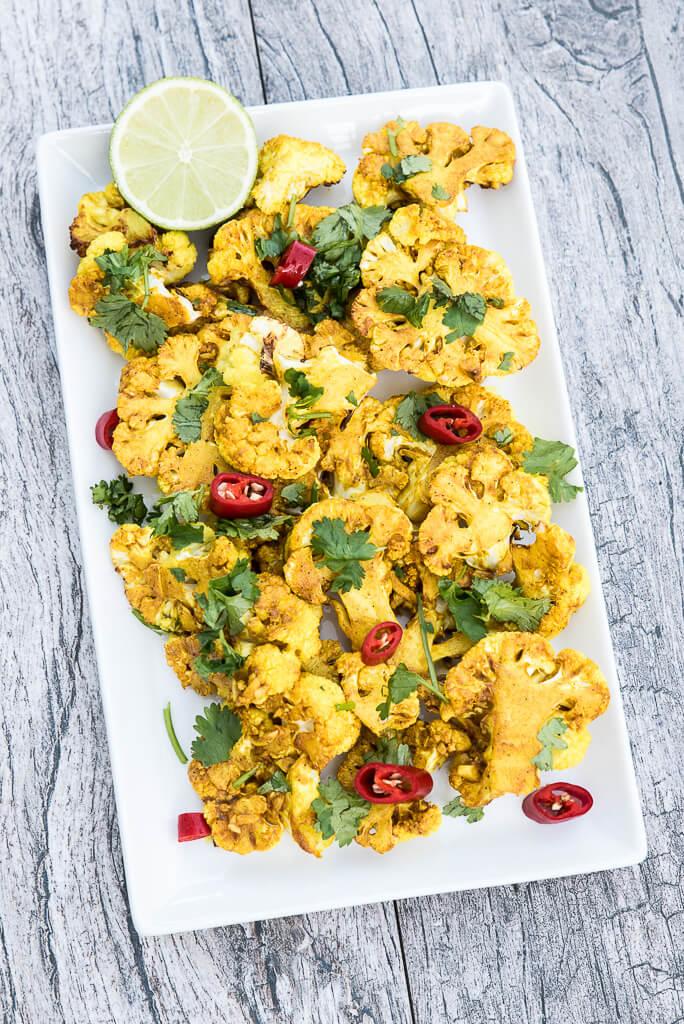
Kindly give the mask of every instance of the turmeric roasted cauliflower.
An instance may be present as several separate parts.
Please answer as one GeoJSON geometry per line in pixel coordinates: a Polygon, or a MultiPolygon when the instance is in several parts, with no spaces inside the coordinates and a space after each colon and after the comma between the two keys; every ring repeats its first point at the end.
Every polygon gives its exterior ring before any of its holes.
{"type": "Polygon", "coordinates": [[[567,769],[582,760],[590,739],[586,726],[608,708],[609,693],[606,681],[596,665],[577,651],[567,649],[556,654],[546,640],[534,633],[491,633],[468,651],[459,664],[447,674],[445,688],[449,702],[442,710],[442,718],[453,721],[467,732],[473,742],[469,749],[455,756],[450,773],[451,784],[460,791],[463,802],[469,807],[482,806],[504,793],[526,794],[539,786],[539,773],[534,760],[542,748],[538,733],[552,720],[559,720],[557,734],[561,736],[560,750],[552,750],[552,766],[567,769]]]}
{"type": "Polygon", "coordinates": [[[310,189],[322,185],[330,185],[339,181],[345,173],[345,164],[332,150],[320,144],[285,135],[278,135],[265,143],[259,151],[258,172],[247,205],[254,205],[265,214],[274,214],[285,211],[293,196],[298,200],[302,199],[310,189]]]}
{"type": "Polygon", "coordinates": [[[588,571],[574,561],[575,551],[575,540],[556,524],[540,525],[536,529],[535,542],[528,546],[512,545],[511,554],[517,585],[521,587],[525,596],[535,598],[550,598],[552,605],[539,624],[538,631],[544,637],[555,637],[565,628],[573,614],[584,604],[590,589],[588,571]]]}
{"type": "Polygon", "coordinates": [[[367,245],[361,264],[363,289],[352,302],[351,317],[360,333],[369,339],[372,364],[376,369],[403,370],[425,380],[452,386],[482,381],[486,376],[508,374],[524,368],[535,358],[540,343],[527,300],[515,296],[511,274],[499,254],[456,240],[448,241],[448,221],[435,212],[412,205],[398,209],[387,227],[367,245]]]}
{"type": "Polygon", "coordinates": [[[386,853],[393,849],[397,844],[414,838],[425,837],[437,831],[441,823],[442,815],[439,807],[424,800],[390,805],[372,805],[368,815],[361,821],[355,841],[362,846],[371,848],[378,853],[386,853]]]}
{"type": "Polygon", "coordinates": [[[108,232],[120,232],[129,245],[133,246],[156,243],[157,231],[153,226],[133,210],[127,206],[114,184],[110,183],[104,191],[84,194],[78,204],[78,212],[70,227],[71,246],[81,257],[85,256],[89,244],[95,239],[108,232]]]}

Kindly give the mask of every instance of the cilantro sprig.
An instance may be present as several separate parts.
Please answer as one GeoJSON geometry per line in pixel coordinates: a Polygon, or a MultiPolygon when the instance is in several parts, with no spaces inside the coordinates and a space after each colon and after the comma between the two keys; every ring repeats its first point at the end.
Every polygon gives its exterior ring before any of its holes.
{"type": "Polygon", "coordinates": [[[389,181],[400,184],[419,173],[427,172],[432,169],[432,161],[427,157],[420,154],[409,155],[401,159],[396,166],[386,163],[382,165],[381,170],[382,175],[389,181]]]}
{"type": "Polygon", "coordinates": [[[413,327],[420,328],[430,305],[430,293],[426,292],[418,297],[414,296],[407,290],[398,285],[393,285],[381,289],[377,292],[376,299],[378,304],[383,311],[391,314],[403,316],[413,327]]]}
{"type": "Polygon", "coordinates": [[[562,717],[553,717],[538,731],[537,738],[541,745],[541,749],[530,761],[541,771],[551,770],[553,766],[553,749],[563,750],[567,748],[567,744],[561,735],[567,731],[568,725],[562,717]]]}
{"type": "Polygon", "coordinates": [[[271,777],[266,782],[261,785],[257,791],[259,794],[263,795],[269,792],[277,792],[286,793],[291,791],[291,787],[284,772],[280,769],[276,769],[271,777]]]}
{"type": "Polygon", "coordinates": [[[419,430],[418,423],[421,416],[430,408],[439,404],[443,404],[445,400],[436,393],[427,392],[412,392],[405,396],[399,404],[395,413],[394,420],[410,433],[413,438],[420,441],[425,439],[425,435],[419,430]]]}
{"type": "Polygon", "coordinates": [[[332,417],[330,411],[313,411],[311,407],[323,396],[325,389],[311,383],[304,372],[290,367],[284,374],[289,393],[295,401],[287,405],[285,412],[289,429],[292,434],[302,436],[307,432],[297,432],[295,421],[307,421],[312,419],[332,417]]]}
{"type": "Polygon", "coordinates": [[[474,644],[487,635],[486,623],[492,619],[501,623],[511,623],[517,628],[525,632],[533,632],[537,630],[543,617],[551,609],[552,602],[548,597],[538,598],[526,597],[521,588],[514,588],[510,582],[498,579],[473,579],[470,588],[464,589],[456,582],[442,577],[438,583],[439,592],[454,620],[458,631],[465,634],[474,644]]]}
{"type": "Polygon", "coordinates": [[[399,742],[397,735],[390,731],[377,738],[375,745],[364,756],[365,763],[376,762],[400,765],[410,765],[412,761],[410,748],[407,744],[399,742]]]}
{"type": "Polygon", "coordinates": [[[281,497],[290,511],[302,511],[318,501],[319,493],[318,483],[314,482],[309,490],[306,485],[300,481],[284,486],[281,491],[281,497]]]}
{"type": "Polygon", "coordinates": [[[344,789],[337,779],[331,778],[326,782],[320,783],[318,787],[319,797],[312,802],[311,807],[317,817],[313,827],[322,834],[323,839],[329,839],[334,836],[341,847],[349,845],[358,833],[360,824],[370,811],[371,804],[353,792],[344,789]]]}
{"type": "Polygon", "coordinates": [[[125,357],[130,345],[147,354],[154,354],[167,338],[167,327],[165,321],[155,314],[144,310],[125,295],[121,293],[104,295],[95,305],[95,314],[88,319],[91,324],[104,330],[113,336],[121,344],[125,357]]]}
{"type": "Polygon", "coordinates": [[[221,630],[226,629],[232,637],[244,629],[244,620],[261,593],[257,584],[258,576],[251,571],[248,559],[239,559],[231,571],[226,575],[210,580],[206,594],[197,594],[197,601],[202,609],[206,626],[210,630],[221,630]]]}
{"type": "Polygon", "coordinates": [[[154,262],[167,262],[167,257],[162,253],[157,251],[153,245],[146,245],[130,253],[128,243],[124,244],[119,252],[108,249],[100,256],[95,257],[95,262],[104,273],[103,285],[109,288],[110,295],[115,295],[121,292],[127,283],[136,281],[142,277],[144,284],[144,295],[141,309],[145,309],[150,294],[149,283],[149,265],[154,262]]]}
{"type": "Polygon", "coordinates": [[[361,450],[361,456],[367,465],[372,478],[376,478],[379,474],[379,462],[368,445],[364,444],[361,450]]]}
{"type": "Polygon", "coordinates": [[[426,622],[423,611],[422,599],[418,595],[418,613],[422,644],[428,667],[429,681],[422,676],[410,671],[404,663],[400,663],[389,678],[385,700],[375,707],[383,722],[389,718],[392,706],[410,697],[417,689],[421,685],[425,687],[443,702],[447,700],[439,684],[427,634],[433,632],[432,624],[426,622]]]}
{"type": "Polygon", "coordinates": [[[238,716],[216,702],[204,708],[204,716],[197,716],[193,727],[199,736],[193,741],[191,751],[193,757],[205,766],[209,766],[227,761],[234,745],[240,737],[242,732],[242,727],[238,716]]]}
{"type": "Polygon", "coordinates": [[[109,520],[119,525],[130,523],[142,524],[147,514],[147,508],[142,495],[133,492],[133,483],[123,474],[122,474],[109,482],[102,480],[91,487],[92,502],[102,509],[106,508],[109,520]]]}
{"type": "Polygon", "coordinates": [[[329,589],[341,593],[346,593],[352,589],[359,589],[365,577],[365,570],[361,562],[372,559],[379,549],[370,539],[364,530],[355,530],[349,535],[342,520],[324,517],[313,523],[311,546],[313,554],[323,560],[325,565],[335,574],[329,589]]]}
{"type": "Polygon", "coordinates": [[[287,515],[279,515],[266,513],[262,515],[249,518],[219,519],[213,527],[217,534],[242,539],[257,539],[261,541],[278,540],[280,528],[292,524],[292,517],[287,515]]]}
{"type": "Polygon", "coordinates": [[[176,402],[172,422],[177,434],[181,441],[188,443],[200,440],[201,436],[201,423],[202,417],[209,404],[209,393],[213,387],[223,384],[223,377],[220,371],[213,367],[209,367],[203,375],[200,381],[181,398],[176,402]]]}
{"type": "Polygon", "coordinates": [[[469,807],[464,804],[460,796],[456,796],[442,808],[442,813],[452,817],[465,817],[468,823],[475,823],[481,820],[484,816],[484,809],[481,807],[469,807]]]}
{"type": "Polygon", "coordinates": [[[574,448],[560,441],[550,441],[535,437],[532,450],[523,452],[523,469],[530,474],[541,474],[547,477],[550,495],[554,502],[563,502],[572,500],[585,488],[568,483],[564,478],[578,465],[574,448]]]}
{"type": "Polygon", "coordinates": [[[148,522],[156,535],[169,535],[174,549],[179,549],[194,543],[202,543],[204,538],[204,525],[198,522],[199,514],[206,489],[204,485],[193,491],[180,491],[159,499],[149,513],[148,522]]]}

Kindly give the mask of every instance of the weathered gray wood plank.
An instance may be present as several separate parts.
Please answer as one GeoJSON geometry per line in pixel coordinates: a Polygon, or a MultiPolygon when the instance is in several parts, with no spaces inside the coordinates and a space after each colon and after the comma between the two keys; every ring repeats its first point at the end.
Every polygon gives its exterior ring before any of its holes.
{"type": "Polygon", "coordinates": [[[375,3],[299,3],[271,19],[267,0],[252,0],[268,101],[469,79],[502,78],[511,84],[517,101],[548,268],[636,762],[646,812],[651,856],[637,869],[538,885],[402,902],[399,909],[416,1021],[612,1024],[619,1019],[658,1024],[684,1019],[682,968],[682,799],[672,771],[682,747],[676,680],[681,680],[682,547],[681,512],[682,458],[681,277],[676,248],[681,239],[681,104],[677,104],[681,46],[677,4],[580,2],[528,3],[375,3]]]}
{"type": "Polygon", "coordinates": [[[90,627],[84,598],[58,375],[52,349],[52,330],[36,193],[33,139],[44,130],[109,120],[141,85],[166,74],[211,76],[251,104],[263,99],[249,8],[239,0],[219,5],[161,0],[98,6],[80,2],[41,5],[36,1],[0,9],[0,52],[5,101],[0,116],[5,147],[0,180],[6,213],[0,226],[3,250],[12,254],[0,283],[4,316],[0,425],[2,495],[0,499],[0,608],[8,636],[0,653],[4,691],[0,714],[0,800],[0,1014],[11,1024],[96,1024],[152,1022],[182,1024],[189,1020],[244,1022],[409,1022],[410,1016],[394,907],[366,908],[161,939],[139,940],[132,927],[128,911],[90,627]]]}

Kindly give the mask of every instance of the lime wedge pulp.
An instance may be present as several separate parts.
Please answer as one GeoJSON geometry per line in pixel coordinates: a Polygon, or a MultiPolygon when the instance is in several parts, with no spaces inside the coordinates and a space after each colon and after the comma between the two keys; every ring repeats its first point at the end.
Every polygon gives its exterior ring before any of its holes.
{"type": "Polygon", "coordinates": [[[242,106],[229,92],[212,82],[196,78],[170,77],[153,83],[133,97],[116,120],[110,139],[109,158],[115,183],[127,203],[152,223],[167,229],[196,230],[213,226],[227,219],[244,205],[257,172],[257,141],[252,121],[242,106]]]}

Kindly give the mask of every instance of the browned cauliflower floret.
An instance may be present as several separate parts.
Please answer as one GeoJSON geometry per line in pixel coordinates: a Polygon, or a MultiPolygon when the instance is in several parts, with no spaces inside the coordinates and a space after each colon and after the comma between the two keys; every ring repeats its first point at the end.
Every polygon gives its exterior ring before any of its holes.
{"type": "Polygon", "coordinates": [[[71,248],[77,251],[80,256],[85,256],[89,244],[95,239],[107,232],[120,232],[131,246],[155,243],[157,235],[155,228],[138,214],[127,206],[113,183],[103,191],[83,195],[78,205],[78,213],[70,226],[71,248]]]}
{"type": "Polygon", "coordinates": [[[313,358],[323,349],[330,345],[337,349],[338,353],[367,368],[368,354],[368,341],[356,332],[351,323],[345,325],[329,317],[316,324],[313,335],[304,335],[307,358],[313,358]]]}
{"type": "MultiPolygon", "coordinates": [[[[220,673],[211,673],[206,679],[197,672],[194,667],[195,659],[200,656],[201,652],[200,642],[194,634],[171,636],[165,645],[165,653],[167,664],[174,672],[184,688],[191,687],[194,691],[203,696],[216,693],[220,689],[222,693],[227,691],[230,685],[230,677],[220,673]]],[[[211,655],[219,658],[221,651],[220,646],[217,642],[211,655]]]]}
{"type": "Polygon", "coordinates": [[[289,556],[284,569],[285,578],[293,591],[312,604],[323,604],[333,596],[329,589],[335,575],[311,548],[315,525],[326,519],[340,521],[348,536],[359,530],[366,532],[369,540],[378,549],[371,559],[362,560],[363,576],[360,585],[339,593],[334,605],[341,628],[350,639],[354,648],[359,649],[369,629],[379,622],[395,619],[390,602],[392,587],[392,565],[409,552],[411,538],[411,524],[403,512],[384,494],[372,492],[354,501],[339,498],[329,499],[311,506],[299,518],[289,537],[289,556]]]}
{"type": "Polygon", "coordinates": [[[226,681],[225,677],[216,678],[216,691],[233,706],[238,707],[246,705],[262,706],[268,704],[269,709],[277,706],[272,699],[291,692],[295,686],[300,675],[300,662],[294,654],[267,643],[253,648],[248,655],[243,666],[226,681]]]}
{"type": "Polygon", "coordinates": [[[429,487],[429,499],[433,507],[419,528],[419,549],[428,568],[438,576],[450,576],[463,560],[474,568],[501,574],[510,571],[512,565],[510,543],[514,525],[520,523],[531,527],[551,521],[551,503],[545,478],[516,469],[506,454],[489,441],[481,438],[444,460],[432,477],[429,487]]]}
{"type": "Polygon", "coordinates": [[[418,721],[402,734],[402,740],[410,746],[412,753],[412,760],[415,767],[432,772],[441,767],[453,754],[469,750],[471,741],[466,732],[453,723],[435,719],[429,722],[418,721]]]}
{"type": "Polygon", "coordinates": [[[117,231],[110,231],[98,236],[91,241],[85,250],[85,254],[79,263],[76,275],[71,282],[69,290],[69,299],[72,310],[79,316],[86,317],[95,314],[95,306],[105,293],[105,287],[101,284],[105,274],[96,262],[96,257],[101,256],[107,251],[118,252],[127,244],[125,235],[117,231]]]}
{"type": "Polygon", "coordinates": [[[387,730],[401,730],[417,721],[420,710],[420,703],[416,693],[401,701],[390,705],[388,717],[383,718],[377,708],[387,697],[389,680],[401,661],[398,651],[386,662],[373,666],[365,665],[359,653],[355,652],[348,654],[343,654],[338,661],[338,668],[341,673],[341,685],[346,700],[354,705],[354,712],[365,726],[378,736],[387,730]]]}
{"type": "Polygon", "coordinates": [[[590,737],[586,726],[606,710],[609,702],[607,682],[596,665],[577,651],[566,649],[557,654],[544,639],[535,634],[502,632],[490,634],[473,647],[447,675],[445,689],[449,702],[442,710],[442,718],[453,719],[467,731],[473,741],[470,750],[455,756],[450,773],[451,784],[461,792],[463,802],[468,806],[480,806],[505,793],[523,795],[539,787],[539,774],[533,760],[542,748],[537,733],[553,718],[561,719],[568,727],[561,737],[568,747],[553,754],[553,767],[569,768],[583,759],[590,737]]]}
{"type": "Polygon", "coordinates": [[[332,758],[351,749],[358,737],[361,723],[354,712],[338,706],[345,704],[345,695],[338,683],[326,677],[303,671],[292,689],[286,694],[283,709],[279,712],[284,721],[297,729],[294,741],[296,747],[306,755],[313,766],[319,770],[326,766],[332,758]]]}
{"type": "Polygon", "coordinates": [[[262,795],[255,793],[235,796],[227,800],[207,800],[204,805],[204,816],[212,831],[212,839],[221,849],[243,855],[255,852],[263,852],[273,848],[279,841],[284,830],[282,815],[283,794],[269,793],[262,795]]]}
{"type": "Polygon", "coordinates": [[[265,143],[260,149],[258,172],[247,205],[255,205],[266,214],[284,212],[293,196],[298,200],[302,199],[310,189],[322,185],[330,185],[339,181],[345,173],[345,164],[332,150],[320,144],[285,135],[279,135],[265,143]]]}
{"type": "Polygon", "coordinates": [[[179,438],[174,420],[178,402],[200,383],[204,371],[199,367],[212,361],[216,350],[204,341],[202,335],[179,334],[169,338],[160,348],[156,357],[134,359],[122,369],[117,408],[120,421],[114,432],[113,450],[121,465],[132,475],[160,476],[159,485],[164,491],[189,490],[210,482],[216,471],[225,469],[213,435],[213,411],[225,389],[213,386],[207,394],[208,405],[201,421],[201,437],[186,443],[179,438]]]}
{"type": "Polygon", "coordinates": [[[545,637],[554,637],[564,629],[572,615],[584,604],[590,589],[588,573],[585,567],[574,562],[575,548],[574,539],[557,525],[552,524],[537,529],[535,542],[527,548],[513,544],[511,553],[517,583],[527,597],[537,598],[548,597],[554,603],[539,623],[538,632],[545,637]]]}
{"type": "Polygon", "coordinates": [[[184,231],[173,230],[161,234],[155,245],[156,250],[166,257],[166,261],[160,263],[158,272],[165,284],[177,284],[190,274],[194,267],[197,259],[197,249],[184,231]]]}
{"type": "Polygon", "coordinates": [[[358,834],[355,840],[359,845],[372,848],[377,853],[387,853],[398,844],[414,838],[425,837],[434,833],[440,827],[442,815],[439,807],[422,800],[409,803],[389,805],[373,805],[367,816],[361,821],[358,834]]]}
{"type": "Polygon", "coordinates": [[[306,756],[302,755],[288,771],[287,780],[290,788],[285,801],[285,810],[287,825],[295,841],[304,851],[318,857],[333,841],[333,837],[323,839],[321,832],[315,828],[316,815],[311,806],[312,802],[318,798],[319,772],[311,765],[306,756]]]}
{"type": "Polygon", "coordinates": [[[246,624],[246,636],[252,642],[275,644],[294,654],[303,664],[319,655],[321,648],[319,629],[322,613],[322,608],[310,604],[294,594],[283,579],[271,573],[259,574],[258,584],[260,593],[252,609],[252,613],[246,624]]]}
{"type": "MultiPolygon", "coordinates": [[[[218,230],[214,239],[214,246],[210,253],[207,268],[212,283],[221,289],[234,283],[247,285],[255,294],[262,305],[271,313],[295,328],[307,328],[311,324],[308,316],[282,298],[277,288],[269,287],[273,271],[261,262],[255,250],[255,243],[258,238],[267,238],[272,234],[274,217],[255,209],[229,221],[218,230]]],[[[310,207],[300,203],[295,210],[292,228],[305,240],[310,240],[313,230],[319,221],[335,211],[330,207],[310,207]]]]}
{"type": "Polygon", "coordinates": [[[509,136],[501,130],[477,126],[473,128],[470,137],[461,127],[448,123],[432,123],[424,130],[415,122],[391,121],[377,132],[367,135],[363,141],[363,155],[354,176],[353,189],[356,200],[362,206],[381,204],[390,205],[417,199],[428,207],[436,207],[449,217],[467,209],[465,190],[472,184],[495,188],[511,182],[515,160],[515,146],[509,136]],[[405,157],[419,155],[427,158],[430,167],[415,174],[413,168],[401,163],[405,157]],[[396,169],[393,178],[387,175],[387,166],[396,169]],[[390,132],[395,141],[393,153],[390,143],[390,132]]]}
{"type": "Polygon", "coordinates": [[[148,624],[156,626],[167,632],[193,632],[202,628],[202,613],[195,596],[197,592],[206,592],[210,579],[228,574],[243,553],[242,546],[222,536],[217,537],[208,526],[204,526],[204,542],[192,544],[179,549],[173,549],[169,536],[156,536],[150,527],[143,527],[133,524],[124,524],[111,537],[110,548],[111,558],[116,570],[122,577],[127,598],[132,607],[139,612],[148,624]],[[171,569],[183,569],[186,577],[181,581],[172,574],[171,569]]]}
{"type": "Polygon", "coordinates": [[[398,210],[384,231],[367,245],[361,264],[364,287],[352,304],[351,317],[359,332],[370,340],[371,361],[376,369],[404,370],[424,379],[452,386],[476,382],[491,374],[502,375],[520,370],[535,358],[540,343],[527,300],[515,296],[511,275],[502,258],[496,253],[445,238],[447,220],[436,213],[413,205],[398,210]],[[467,294],[479,295],[484,317],[474,326],[472,334],[459,336],[449,323],[452,300],[435,291],[434,278],[441,280],[455,298],[467,294]],[[421,316],[412,324],[403,314],[382,309],[379,300],[385,303],[383,289],[396,286],[423,303],[421,316]]]}

